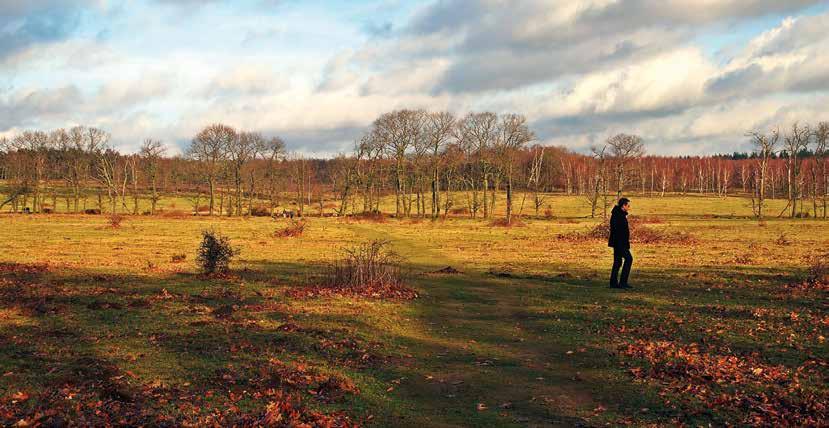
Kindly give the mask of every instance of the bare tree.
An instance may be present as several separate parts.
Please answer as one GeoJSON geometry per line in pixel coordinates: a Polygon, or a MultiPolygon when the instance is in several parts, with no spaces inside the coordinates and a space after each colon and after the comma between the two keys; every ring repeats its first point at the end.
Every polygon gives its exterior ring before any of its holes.
{"type": "Polygon", "coordinates": [[[822,215],[825,220],[827,217],[827,199],[829,199],[829,176],[827,173],[827,156],[829,148],[829,122],[820,122],[815,128],[813,132],[814,151],[816,166],[814,169],[816,175],[813,179],[815,185],[813,192],[816,198],[820,193],[822,204],[822,215]]]}
{"type": "Polygon", "coordinates": [[[545,200],[541,193],[541,175],[545,152],[545,147],[541,146],[535,146],[533,149],[533,156],[529,172],[527,183],[528,189],[533,192],[533,203],[536,217],[538,217],[541,206],[544,204],[545,200]]]}
{"type": "Polygon", "coordinates": [[[787,159],[786,163],[789,201],[786,208],[791,207],[791,217],[794,218],[797,214],[797,203],[800,196],[800,184],[802,168],[800,153],[808,148],[810,138],[812,134],[808,126],[800,126],[798,122],[794,122],[790,132],[784,138],[787,159]]]}
{"type": "Polygon", "coordinates": [[[235,188],[235,214],[240,217],[243,213],[243,168],[252,160],[257,157],[257,153],[263,148],[265,141],[261,134],[250,132],[241,132],[234,138],[230,139],[227,151],[232,168],[235,188]]]}
{"type": "Polygon", "coordinates": [[[146,139],[140,149],[140,155],[143,161],[144,171],[146,175],[150,192],[150,215],[156,214],[157,204],[160,199],[157,183],[159,171],[159,162],[166,152],[166,148],[161,141],[150,139],[146,139]]]}
{"type": "Polygon", "coordinates": [[[619,134],[607,139],[607,145],[609,146],[610,154],[614,160],[614,164],[617,183],[617,199],[622,196],[625,183],[625,173],[627,165],[633,160],[642,157],[645,153],[644,145],[641,137],[635,135],[619,134]]]}
{"type": "Polygon", "coordinates": [[[761,131],[752,131],[747,134],[752,140],[756,156],[756,183],[754,193],[752,199],[752,205],[756,217],[760,219],[764,218],[764,211],[766,196],[766,186],[767,172],[769,161],[775,152],[776,146],[779,141],[780,135],[779,130],[775,129],[767,135],[761,131]]]}
{"type": "Polygon", "coordinates": [[[530,130],[527,124],[525,116],[514,114],[503,115],[498,126],[499,132],[494,145],[495,153],[500,165],[499,172],[505,176],[506,180],[506,220],[508,224],[511,222],[512,212],[513,190],[513,179],[517,153],[535,139],[535,135],[530,130]]]}
{"type": "Polygon", "coordinates": [[[401,110],[384,114],[374,122],[373,127],[374,139],[376,143],[381,144],[387,154],[395,160],[396,192],[396,217],[410,214],[410,204],[404,199],[408,199],[408,188],[409,184],[406,178],[407,166],[406,157],[410,150],[414,148],[415,141],[420,138],[423,131],[425,112],[421,110],[401,110]]]}
{"type": "Polygon", "coordinates": [[[492,165],[489,158],[490,152],[499,133],[498,124],[498,117],[495,113],[486,112],[482,113],[470,113],[459,123],[457,133],[464,146],[468,147],[468,151],[477,165],[478,180],[471,179],[475,208],[478,204],[475,182],[479,180],[482,197],[483,216],[487,219],[490,215],[490,208],[488,202],[488,193],[492,170],[492,165]]]}
{"type": "Polygon", "coordinates": [[[282,138],[276,136],[269,139],[265,142],[260,154],[264,159],[266,163],[266,171],[265,173],[268,184],[268,192],[270,203],[270,212],[273,217],[276,204],[277,194],[277,183],[279,176],[279,164],[285,159],[286,151],[286,145],[282,138]]]}
{"type": "Polygon", "coordinates": [[[208,126],[198,133],[196,137],[192,140],[191,144],[187,151],[188,156],[202,164],[202,173],[207,183],[209,190],[209,213],[213,216],[215,209],[215,201],[216,181],[227,158],[229,148],[237,138],[237,132],[232,128],[228,126],[220,124],[214,124],[208,126]]]}
{"type": "Polygon", "coordinates": [[[43,182],[46,177],[48,158],[48,152],[52,147],[52,141],[46,133],[41,131],[25,131],[13,139],[12,144],[14,148],[25,156],[24,158],[28,164],[27,169],[33,193],[32,196],[32,212],[39,212],[42,206],[42,199],[41,190],[43,182]]]}
{"type": "Polygon", "coordinates": [[[605,144],[600,147],[595,146],[591,148],[592,158],[595,165],[593,174],[590,178],[590,185],[587,191],[586,196],[591,208],[591,218],[595,218],[599,202],[602,199],[605,211],[607,206],[606,197],[606,184],[605,177],[606,165],[608,157],[609,144],[605,144]]]}
{"type": "Polygon", "coordinates": [[[440,178],[441,154],[452,135],[456,120],[452,114],[447,112],[429,113],[427,120],[426,131],[431,151],[431,170],[432,168],[431,187],[432,196],[431,201],[431,213],[433,219],[437,219],[440,213],[440,178]]]}

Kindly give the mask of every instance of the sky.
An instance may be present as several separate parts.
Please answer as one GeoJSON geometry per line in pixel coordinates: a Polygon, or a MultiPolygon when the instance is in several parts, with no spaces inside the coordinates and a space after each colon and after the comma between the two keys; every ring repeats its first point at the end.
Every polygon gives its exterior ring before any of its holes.
{"type": "Polygon", "coordinates": [[[480,111],[525,114],[540,144],[559,145],[581,152],[619,132],[640,134],[651,154],[694,155],[749,150],[746,131],[829,120],[829,1],[807,0],[352,0],[348,1],[286,0],[0,0],[0,136],[12,136],[26,129],[48,130],[82,124],[109,131],[112,145],[125,152],[135,151],[147,137],[163,141],[173,154],[181,152],[200,128],[216,122],[285,139],[290,150],[319,157],[349,152],[378,115],[395,109],[416,108],[462,114],[480,111]]]}

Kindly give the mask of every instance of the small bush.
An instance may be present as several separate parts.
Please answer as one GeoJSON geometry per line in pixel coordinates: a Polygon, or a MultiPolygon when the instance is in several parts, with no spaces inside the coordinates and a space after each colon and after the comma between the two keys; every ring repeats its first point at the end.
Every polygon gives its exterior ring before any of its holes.
{"type": "Polygon", "coordinates": [[[828,253],[814,257],[809,268],[807,281],[814,286],[829,286],[829,253],[828,253]]]}
{"type": "Polygon", "coordinates": [[[274,233],[274,237],[281,238],[293,237],[297,237],[301,236],[304,232],[307,223],[303,220],[295,220],[291,219],[286,227],[278,230],[274,233]]]}
{"type": "MultiPolygon", "coordinates": [[[[631,242],[648,244],[661,243],[684,244],[690,244],[696,242],[696,238],[685,232],[654,228],[643,226],[645,224],[659,224],[663,220],[656,218],[648,218],[643,221],[638,218],[634,217],[629,219],[629,225],[631,242]]],[[[573,241],[580,241],[596,239],[599,240],[607,240],[610,233],[610,223],[606,220],[592,227],[588,232],[575,232],[558,236],[559,239],[573,241]]]]}
{"type": "Polygon", "coordinates": [[[402,278],[400,266],[400,257],[389,248],[389,241],[381,240],[377,240],[366,243],[360,244],[350,249],[345,249],[345,258],[333,267],[332,274],[328,279],[329,287],[357,289],[379,287],[398,286],[402,284],[402,278]]]}
{"type": "Polygon", "coordinates": [[[552,207],[547,207],[544,211],[544,218],[548,220],[552,220],[554,218],[554,214],[552,209],[550,208],[552,207]]]}
{"type": "Polygon", "coordinates": [[[85,209],[84,212],[84,214],[91,215],[99,215],[101,214],[101,210],[99,209],[85,209]]]}
{"type": "Polygon", "coordinates": [[[319,285],[311,286],[290,290],[288,294],[294,297],[312,297],[338,295],[343,296],[360,296],[372,298],[385,298],[410,300],[418,297],[417,292],[404,285],[400,257],[388,248],[388,241],[370,241],[345,250],[345,257],[340,261],[332,265],[325,273],[319,285]]]}
{"type": "Polygon", "coordinates": [[[125,218],[121,215],[117,214],[113,214],[109,216],[109,225],[114,229],[120,228],[121,225],[124,219],[125,218]]]}
{"type": "Polygon", "coordinates": [[[452,208],[450,209],[450,213],[454,215],[468,215],[470,212],[468,207],[455,207],[457,208],[452,208]]]}
{"type": "Polygon", "coordinates": [[[163,211],[159,210],[159,214],[163,217],[168,218],[180,218],[189,217],[193,215],[191,214],[181,210],[165,210],[163,211]]]}
{"type": "Polygon", "coordinates": [[[369,212],[365,212],[353,215],[354,217],[360,219],[369,221],[377,223],[387,223],[387,216],[383,212],[377,211],[371,211],[369,212]]]}
{"type": "Polygon", "coordinates": [[[787,246],[791,244],[792,243],[788,238],[788,237],[785,233],[781,233],[778,237],[775,242],[778,245],[783,246],[787,246]]]}
{"type": "Polygon", "coordinates": [[[220,274],[227,273],[229,269],[229,265],[233,257],[238,255],[239,251],[231,246],[230,239],[214,231],[202,231],[203,238],[197,254],[196,260],[202,270],[206,274],[220,274]]]}
{"type": "Polygon", "coordinates": [[[185,261],[187,257],[186,254],[180,253],[182,254],[177,254],[172,256],[171,258],[171,262],[174,263],[180,263],[185,261]]]}
{"type": "Polygon", "coordinates": [[[46,214],[53,214],[54,212],[54,210],[52,208],[48,207],[42,207],[41,209],[41,213],[46,214]]]}
{"type": "Polygon", "coordinates": [[[490,226],[495,227],[524,227],[525,225],[523,221],[518,217],[514,217],[509,221],[505,218],[501,218],[495,219],[491,221],[490,226]]]}
{"type": "Polygon", "coordinates": [[[250,208],[249,213],[251,216],[258,217],[269,217],[271,216],[271,212],[270,208],[263,206],[254,206],[250,208]]]}

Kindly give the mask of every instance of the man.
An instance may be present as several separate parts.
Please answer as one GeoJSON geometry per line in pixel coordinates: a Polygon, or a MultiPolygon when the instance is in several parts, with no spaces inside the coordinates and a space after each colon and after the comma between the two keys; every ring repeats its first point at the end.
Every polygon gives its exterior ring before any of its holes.
{"type": "Polygon", "coordinates": [[[631,289],[628,280],[633,260],[630,250],[630,232],[627,218],[630,208],[630,200],[626,198],[622,198],[618,201],[618,205],[613,208],[610,221],[610,230],[608,246],[613,248],[614,258],[610,281],[610,288],[631,289]],[[619,270],[622,266],[621,278],[619,278],[619,270]]]}

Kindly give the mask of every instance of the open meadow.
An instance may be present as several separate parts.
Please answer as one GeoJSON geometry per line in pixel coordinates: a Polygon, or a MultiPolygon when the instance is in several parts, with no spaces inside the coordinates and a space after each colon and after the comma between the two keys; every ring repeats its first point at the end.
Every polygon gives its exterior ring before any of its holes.
{"type": "MultiPolygon", "coordinates": [[[[526,218],[512,227],[497,227],[486,221],[454,216],[442,221],[411,219],[308,218],[300,236],[278,237],[287,219],[128,216],[115,228],[106,216],[0,214],[0,425],[156,425],[307,424],[319,426],[595,426],[608,424],[657,425],[826,425],[828,420],[829,290],[812,269],[816,256],[829,250],[829,222],[811,219],[753,219],[746,199],[691,196],[634,198],[633,290],[610,290],[606,282],[612,258],[605,239],[587,233],[601,221],[589,218],[582,197],[553,196],[553,218],[526,218]],[[385,239],[402,260],[405,284],[418,298],[326,293],[320,278],[353,244],[385,239]],[[226,276],[201,276],[194,261],[203,229],[226,235],[239,252],[226,276]]],[[[770,201],[774,213],[785,207],[785,201],[770,201]]]]}

